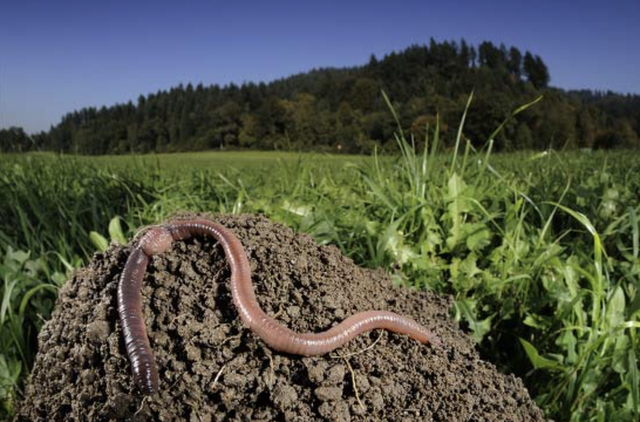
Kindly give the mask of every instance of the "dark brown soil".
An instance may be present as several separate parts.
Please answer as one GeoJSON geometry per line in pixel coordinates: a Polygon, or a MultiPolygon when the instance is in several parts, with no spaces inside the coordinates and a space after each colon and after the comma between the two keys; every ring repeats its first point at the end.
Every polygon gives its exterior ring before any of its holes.
{"type": "Polygon", "coordinates": [[[372,309],[389,310],[413,317],[436,333],[443,341],[441,348],[421,344],[409,338],[379,330],[361,336],[331,355],[305,358],[272,351],[241,323],[232,304],[228,284],[229,272],[221,247],[211,238],[174,243],[171,252],[153,258],[148,269],[143,291],[146,320],[161,379],[160,394],[144,399],[132,382],[129,362],[125,353],[116,308],[116,286],[129,249],[114,245],[105,254],[97,254],[88,267],[76,273],[61,291],[55,313],[40,334],[38,354],[24,401],[19,405],[19,421],[105,421],[109,420],[212,421],[415,421],[535,421],[544,420],[519,378],[498,373],[493,365],[480,360],[471,340],[449,319],[450,300],[430,293],[394,287],[386,273],[359,268],[332,246],[318,246],[313,239],[257,216],[212,216],[216,220],[233,230],[245,246],[252,266],[253,279],[262,308],[299,332],[324,330],[356,312],[372,309]]]}

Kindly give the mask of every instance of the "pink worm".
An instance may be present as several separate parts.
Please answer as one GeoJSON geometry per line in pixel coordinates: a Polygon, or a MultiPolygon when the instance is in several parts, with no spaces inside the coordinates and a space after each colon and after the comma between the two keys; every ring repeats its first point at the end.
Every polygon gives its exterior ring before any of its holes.
{"type": "Polygon", "coordinates": [[[150,256],[162,253],[171,247],[173,240],[183,240],[195,235],[209,235],[220,241],[231,269],[231,292],[233,301],[243,322],[270,347],[281,352],[309,356],[325,354],[343,345],[361,333],[380,328],[407,335],[423,343],[440,344],[440,340],[424,327],[412,319],[391,312],[381,311],[369,311],[355,314],[327,331],[319,333],[297,333],[285,327],[264,312],[257,301],[251,279],[250,265],[241,243],[233,233],[220,225],[204,219],[176,221],[166,225],[154,227],[145,234],[134,248],[127,261],[118,286],[118,309],[127,351],[132,367],[133,379],[145,395],[156,394],[159,385],[158,372],[145,329],[140,290],[142,281],[150,256]]]}

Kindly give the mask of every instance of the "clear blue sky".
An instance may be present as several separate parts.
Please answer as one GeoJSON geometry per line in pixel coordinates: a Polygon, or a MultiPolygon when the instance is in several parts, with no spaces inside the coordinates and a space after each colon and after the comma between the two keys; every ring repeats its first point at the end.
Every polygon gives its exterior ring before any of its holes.
{"type": "Polygon", "coordinates": [[[183,83],[224,84],[231,82],[266,81],[319,67],[365,64],[372,52],[379,57],[415,43],[428,43],[430,36],[439,41],[464,38],[476,45],[483,40],[515,46],[542,56],[550,69],[552,85],[564,88],[609,89],[625,93],[640,93],[640,0],[629,0],[429,1],[348,1],[249,1],[245,0],[164,2],[160,1],[22,1],[0,0],[0,128],[17,125],[31,132],[47,129],[67,112],[87,106],[110,105],[183,83]]]}

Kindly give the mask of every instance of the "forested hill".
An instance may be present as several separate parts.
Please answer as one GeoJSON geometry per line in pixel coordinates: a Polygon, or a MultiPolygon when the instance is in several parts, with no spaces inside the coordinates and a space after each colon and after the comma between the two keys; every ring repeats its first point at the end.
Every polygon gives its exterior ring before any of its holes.
{"type": "Polygon", "coordinates": [[[476,47],[463,42],[432,42],[428,45],[413,46],[380,59],[372,56],[367,64],[355,67],[319,69],[267,83],[219,86],[183,85],[138,98],[138,102],[99,108],[87,108],[67,114],[60,123],[47,132],[29,138],[18,127],[0,131],[0,150],[47,150],[84,154],[183,151],[230,148],[337,151],[368,154],[375,146],[392,148],[395,122],[381,95],[383,89],[390,98],[405,130],[421,140],[428,124],[432,128],[439,116],[443,146],[451,146],[469,94],[475,91],[463,134],[476,145],[483,145],[491,133],[514,109],[544,94],[543,100],[511,121],[494,142],[497,150],[564,148],[612,148],[640,146],[640,97],[585,91],[569,92],[549,87],[549,71],[541,58],[530,53],[485,42],[476,47]]]}

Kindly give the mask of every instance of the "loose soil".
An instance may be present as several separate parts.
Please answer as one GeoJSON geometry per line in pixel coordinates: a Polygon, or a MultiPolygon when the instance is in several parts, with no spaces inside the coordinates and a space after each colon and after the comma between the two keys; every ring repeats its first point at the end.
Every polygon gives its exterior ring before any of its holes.
{"type": "Polygon", "coordinates": [[[75,273],[61,291],[54,313],[39,335],[39,350],[24,400],[19,406],[18,421],[106,421],[110,420],[211,421],[540,421],[544,418],[518,377],[498,373],[493,365],[480,359],[471,340],[449,318],[450,299],[427,292],[395,287],[385,272],[360,268],[333,246],[318,246],[312,238],[258,216],[213,216],[207,216],[231,229],[243,243],[251,263],[258,301],[264,310],[298,332],[323,331],[354,313],[371,309],[388,310],[412,317],[433,331],[442,341],[442,347],[424,345],[406,336],[378,330],[363,335],[329,355],[314,357],[295,356],[272,351],[242,324],[230,299],[229,272],[221,246],[213,239],[205,238],[175,243],[169,252],[152,258],[147,271],[143,293],[146,321],[161,380],[159,395],[144,398],[133,384],[116,308],[116,287],[130,248],[115,245],[95,257],[86,268],[75,273]]]}

